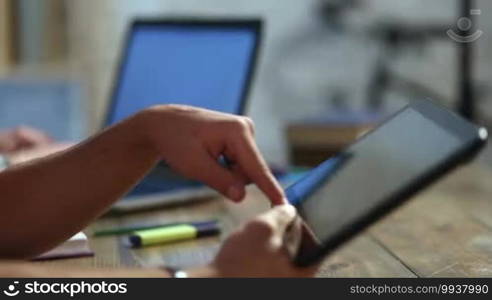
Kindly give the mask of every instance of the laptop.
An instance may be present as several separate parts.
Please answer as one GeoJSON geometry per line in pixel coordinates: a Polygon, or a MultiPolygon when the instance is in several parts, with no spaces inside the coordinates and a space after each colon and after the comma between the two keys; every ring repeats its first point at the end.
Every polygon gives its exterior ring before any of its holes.
{"type": "MultiPolygon", "coordinates": [[[[128,31],[119,68],[117,72],[109,107],[105,118],[104,127],[111,125],[147,107],[158,104],[184,104],[239,115],[243,115],[256,64],[262,29],[262,21],[255,19],[242,20],[176,19],[164,20],[135,20],[128,31]]],[[[121,200],[114,205],[113,210],[126,211],[147,208],[159,205],[172,204],[213,196],[215,192],[201,183],[187,179],[175,173],[163,163],[159,163],[140,183],[121,200]]]]}

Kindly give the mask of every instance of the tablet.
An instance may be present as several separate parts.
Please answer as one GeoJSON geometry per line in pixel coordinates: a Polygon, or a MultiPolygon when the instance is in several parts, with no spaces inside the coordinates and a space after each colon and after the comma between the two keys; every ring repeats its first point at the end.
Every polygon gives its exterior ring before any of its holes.
{"type": "Polygon", "coordinates": [[[295,254],[295,262],[300,265],[308,265],[315,262],[334,249],[424,188],[444,175],[463,162],[469,161],[485,144],[487,137],[487,129],[476,126],[455,114],[427,100],[413,102],[368,133],[337,155],[312,170],[304,177],[286,189],[287,198],[297,209],[306,226],[301,245],[295,254]]]}

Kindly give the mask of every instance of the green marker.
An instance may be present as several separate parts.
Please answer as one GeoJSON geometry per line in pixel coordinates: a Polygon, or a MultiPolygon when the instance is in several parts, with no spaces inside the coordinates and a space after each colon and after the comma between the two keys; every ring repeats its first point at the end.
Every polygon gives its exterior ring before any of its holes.
{"type": "Polygon", "coordinates": [[[153,245],[194,239],[208,236],[212,236],[220,233],[220,229],[216,220],[211,222],[207,222],[190,224],[181,224],[173,226],[137,231],[133,234],[129,236],[129,241],[132,246],[136,248],[153,245]]]}

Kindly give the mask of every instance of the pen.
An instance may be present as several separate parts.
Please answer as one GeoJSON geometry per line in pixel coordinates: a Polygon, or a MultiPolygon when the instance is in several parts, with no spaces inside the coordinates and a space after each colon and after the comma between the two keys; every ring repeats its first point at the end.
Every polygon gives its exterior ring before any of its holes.
{"type": "Polygon", "coordinates": [[[105,236],[112,235],[119,235],[128,234],[132,233],[136,231],[152,229],[164,227],[174,226],[182,224],[189,224],[198,226],[201,224],[206,224],[218,221],[214,220],[207,220],[209,221],[193,222],[181,222],[163,223],[159,224],[139,225],[135,225],[117,228],[106,229],[95,231],[93,235],[95,237],[105,236]]]}
{"type": "Polygon", "coordinates": [[[217,222],[213,221],[214,222],[208,222],[189,224],[179,224],[177,225],[151,229],[138,231],[129,236],[129,241],[132,247],[137,248],[147,246],[174,242],[199,238],[203,237],[216,235],[220,233],[220,228],[217,222]]]}

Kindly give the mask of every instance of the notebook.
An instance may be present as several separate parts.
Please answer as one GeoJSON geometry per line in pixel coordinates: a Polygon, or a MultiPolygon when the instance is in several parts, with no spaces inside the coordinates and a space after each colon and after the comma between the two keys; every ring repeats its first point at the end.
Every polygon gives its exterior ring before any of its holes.
{"type": "Polygon", "coordinates": [[[68,240],[55,248],[33,259],[36,260],[45,260],[52,259],[71,258],[76,257],[91,256],[95,254],[90,248],[89,243],[87,237],[83,232],[79,232],[68,240]]]}
{"type": "MultiPolygon", "coordinates": [[[[232,114],[244,114],[247,97],[251,85],[258,54],[263,22],[259,19],[225,19],[167,18],[135,20],[129,28],[125,44],[122,49],[121,63],[116,73],[108,111],[105,118],[104,127],[112,125],[145,108],[159,104],[184,104],[232,114]]],[[[191,201],[217,196],[217,193],[200,182],[191,180],[176,173],[161,162],[120,201],[113,206],[113,210],[122,212],[191,201]]]]}

